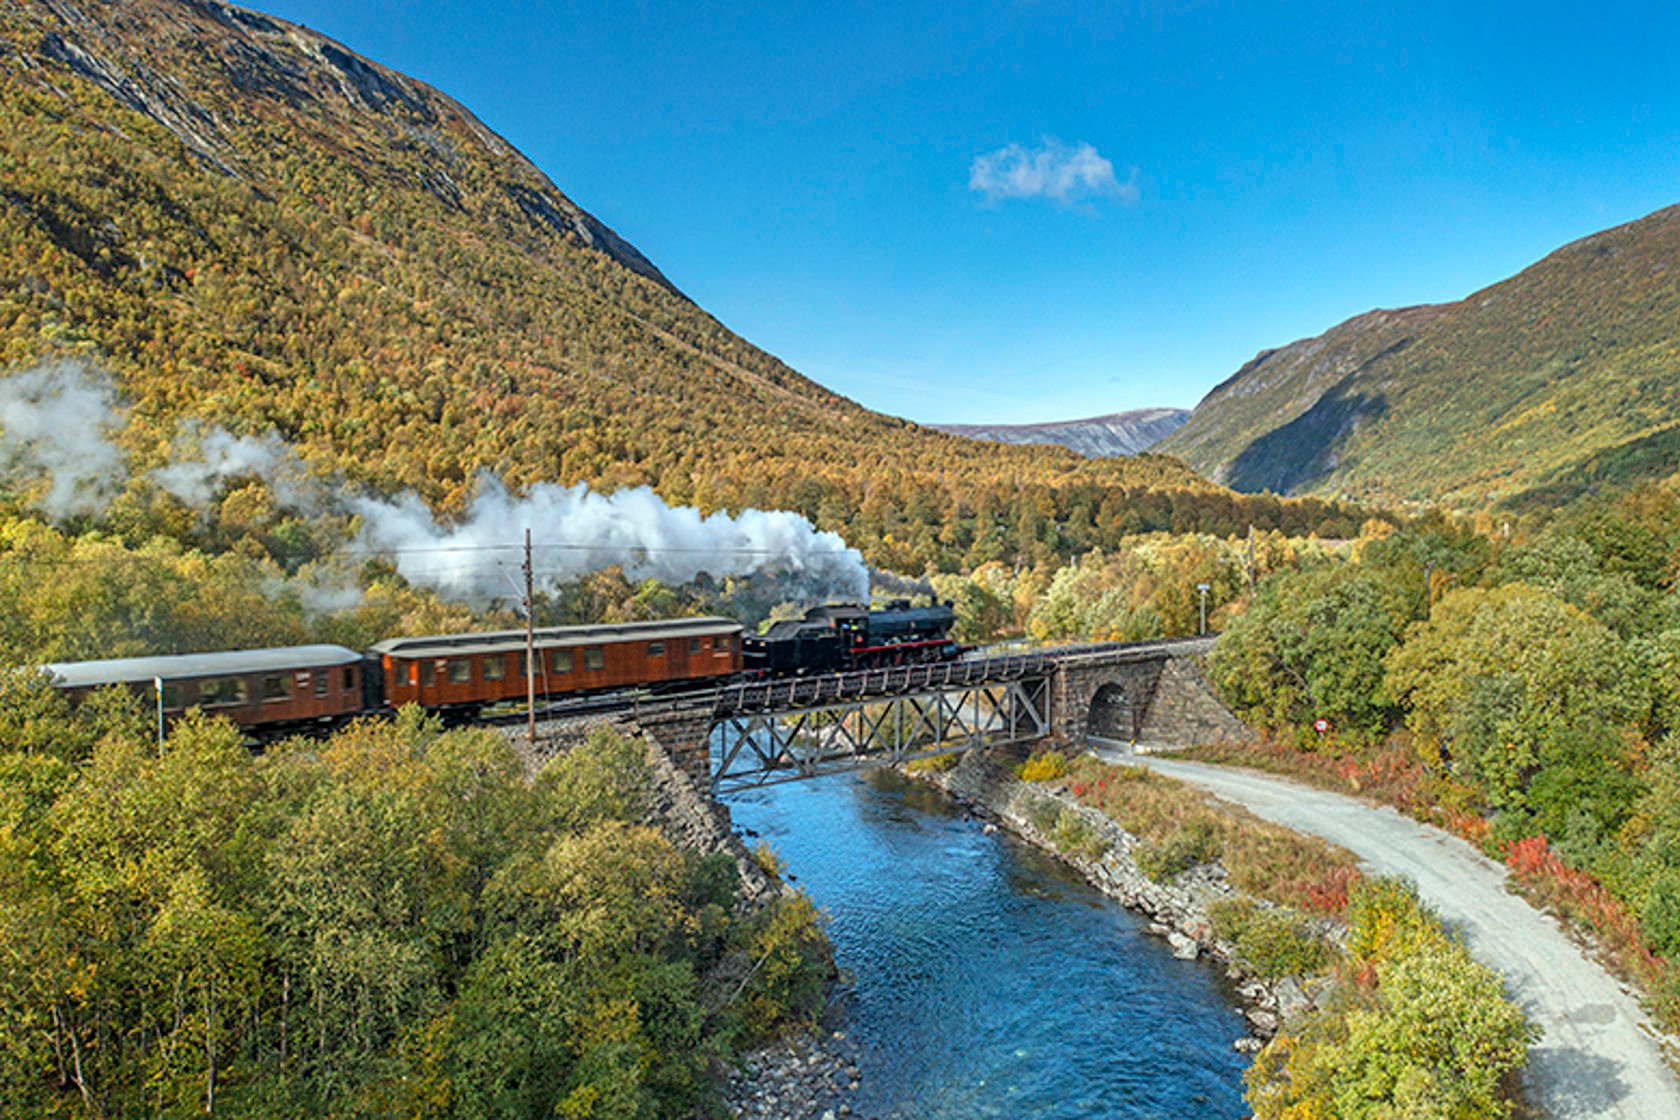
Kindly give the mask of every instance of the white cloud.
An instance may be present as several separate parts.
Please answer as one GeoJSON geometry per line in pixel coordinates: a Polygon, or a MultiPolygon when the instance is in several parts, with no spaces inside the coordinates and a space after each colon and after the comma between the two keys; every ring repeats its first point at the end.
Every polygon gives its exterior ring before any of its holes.
{"type": "Polygon", "coordinates": [[[1137,200],[1136,168],[1125,182],[1117,180],[1112,162],[1101,156],[1091,144],[1083,142],[1071,146],[1048,136],[1034,149],[1014,143],[976,157],[970,167],[969,188],[984,195],[988,204],[1007,199],[1047,198],[1063,205],[1095,198],[1114,198],[1129,206],[1137,200]]]}

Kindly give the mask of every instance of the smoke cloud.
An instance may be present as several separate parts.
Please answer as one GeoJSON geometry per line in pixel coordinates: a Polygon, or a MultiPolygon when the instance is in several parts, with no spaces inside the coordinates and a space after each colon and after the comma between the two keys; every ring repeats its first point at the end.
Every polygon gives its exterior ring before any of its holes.
{"type": "Polygon", "coordinates": [[[106,437],[124,421],[115,405],[115,394],[109,378],[97,376],[78,363],[64,362],[41,366],[0,379],[0,471],[8,482],[27,488],[46,480],[46,491],[35,501],[55,521],[101,512],[127,477],[121,452],[106,437]]]}
{"type": "MultiPolygon", "coordinates": [[[[496,477],[484,475],[464,516],[445,524],[412,491],[391,499],[359,493],[312,478],[292,447],[277,436],[235,436],[222,428],[188,423],[177,433],[174,458],[145,477],[193,507],[208,509],[228,482],[248,477],[264,480],[279,506],[309,515],[355,515],[360,527],[348,550],[388,557],[407,580],[476,606],[520,597],[523,531],[532,529],[536,584],[549,593],[585,574],[616,565],[634,582],[649,578],[677,586],[700,577],[766,577],[785,594],[806,600],[867,598],[870,578],[860,555],[833,532],[820,532],[799,514],[748,509],[735,516],[667,505],[646,486],[602,495],[581,484],[566,488],[540,483],[524,496],[511,495],[496,477]]],[[[130,478],[122,453],[107,438],[124,423],[110,376],[67,362],[0,377],[0,466],[10,480],[27,485],[51,480],[38,506],[56,520],[99,512],[130,478]]],[[[360,591],[323,584],[302,589],[307,601],[323,610],[354,607],[360,591]]]]}
{"type": "Polygon", "coordinates": [[[356,547],[393,556],[404,578],[478,605],[519,591],[520,548],[525,528],[532,529],[534,568],[540,589],[550,591],[589,572],[617,564],[632,581],[652,578],[667,584],[689,583],[704,573],[716,578],[762,574],[786,579],[807,599],[868,597],[868,573],[860,554],[834,533],[819,531],[798,514],[747,509],[735,517],[720,512],[704,517],[693,507],[670,507],[646,486],[599,495],[580,483],[569,488],[540,484],[522,497],[511,496],[497,479],[484,475],[466,514],[457,524],[441,525],[417,496],[407,493],[395,501],[363,497],[349,499],[349,508],[363,520],[356,547]]]}
{"type": "Polygon", "coordinates": [[[224,484],[238,478],[260,478],[266,483],[278,503],[289,508],[307,510],[314,507],[305,490],[306,470],[289,445],[272,433],[260,438],[234,435],[218,427],[205,428],[190,422],[183,430],[184,439],[176,441],[196,446],[196,458],[179,458],[148,475],[155,484],[194,507],[207,507],[224,484]]]}

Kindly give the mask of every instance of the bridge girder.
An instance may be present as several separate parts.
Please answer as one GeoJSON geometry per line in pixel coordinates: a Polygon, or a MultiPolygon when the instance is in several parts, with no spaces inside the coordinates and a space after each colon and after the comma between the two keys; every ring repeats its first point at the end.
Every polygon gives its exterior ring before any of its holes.
{"type": "Polygon", "coordinates": [[[1048,677],[1027,677],[906,692],[895,696],[837,701],[795,709],[735,713],[714,720],[709,739],[712,792],[721,794],[810,777],[960,752],[976,747],[1033,742],[1046,736],[1051,728],[1051,691],[1048,677]]]}

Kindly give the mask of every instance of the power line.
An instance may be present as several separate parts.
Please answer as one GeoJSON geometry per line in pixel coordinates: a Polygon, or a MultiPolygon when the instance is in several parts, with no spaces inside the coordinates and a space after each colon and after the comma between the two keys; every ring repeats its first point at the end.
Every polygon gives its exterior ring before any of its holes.
{"type": "MultiPolygon", "coordinates": [[[[617,551],[626,553],[764,555],[774,556],[788,554],[790,549],[699,546],[693,547],[659,546],[635,544],[589,544],[556,543],[552,544],[533,544],[532,551],[617,551]]],[[[370,548],[349,548],[334,550],[333,555],[360,556],[405,555],[463,552],[519,552],[521,545],[439,545],[422,547],[370,548]]],[[[859,552],[854,548],[848,547],[841,549],[816,549],[799,552],[805,556],[841,556],[859,552]]]]}

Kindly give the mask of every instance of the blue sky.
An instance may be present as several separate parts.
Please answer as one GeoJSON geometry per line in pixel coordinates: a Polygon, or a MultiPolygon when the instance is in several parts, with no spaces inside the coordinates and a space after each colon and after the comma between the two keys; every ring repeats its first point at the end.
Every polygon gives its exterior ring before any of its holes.
{"type": "Polygon", "coordinates": [[[1651,3],[1092,3],[797,5],[611,3],[566,5],[516,0],[257,0],[263,9],[306,24],[451,94],[526,153],[571,197],[637,245],[685,292],[736,332],[813,378],[869,407],[921,421],[1028,422],[1195,401],[1260,350],[1312,335],[1368,308],[1456,299],[1507,276],[1565,242],[1680,200],[1680,5],[1651,3]]]}

